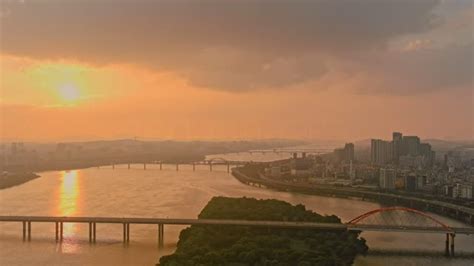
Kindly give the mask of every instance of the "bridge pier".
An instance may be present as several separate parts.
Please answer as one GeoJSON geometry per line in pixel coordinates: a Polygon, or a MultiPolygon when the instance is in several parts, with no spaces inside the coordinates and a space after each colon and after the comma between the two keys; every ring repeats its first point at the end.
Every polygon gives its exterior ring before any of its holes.
{"type": "Polygon", "coordinates": [[[146,163],[144,163],[143,166],[144,166],[144,170],[148,169],[146,167],[146,163]]]}
{"type": "Polygon", "coordinates": [[[451,247],[450,245],[451,249],[451,257],[454,257],[455,256],[454,249],[454,242],[455,234],[453,233],[450,234],[451,238],[451,247]]]}
{"type": "Polygon", "coordinates": [[[164,246],[164,224],[158,224],[158,245],[159,249],[162,249],[164,246]]]}
{"type": "Polygon", "coordinates": [[[131,167],[129,162],[128,165],[128,169],[132,168],[131,167]]]}
{"type": "Polygon", "coordinates": [[[126,243],[126,239],[127,233],[126,223],[123,223],[123,241],[124,245],[126,243]]]}
{"type": "Polygon", "coordinates": [[[179,171],[179,164],[177,162],[176,167],[176,171],[179,171]]]}
{"type": "Polygon", "coordinates": [[[59,222],[56,221],[55,224],[55,239],[57,243],[59,240],[59,222]]]}
{"type": "Polygon", "coordinates": [[[448,257],[450,256],[449,243],[449,235],[447,232],[446,236],[445,245],[445,256],[448,257]]]}
{"type": "Polygon", "coordinates": [[[123,242],[124,244],[129,243],[130,239],[130,224],[128,223],[123,223],[123,242]]]}
{"type": "Polygon", "coordinates": [[[31,221],[28,221],[27,224],[28,237],[28,241],[31,241],[31,221]]]}
{"type": "Polygon", "coordinates": [[[193,171],[195,171],[195,167],[196,167],[195,163],[193,161],[193,171]]]}
{"type": "Polygon", "coordinates": [[[127,235],[126,240],[128,244],[130,241],[130,223],[127,223],[127,235]]]}
{"type": "Polygon", "coordinates": [[[60,222],[59,225],[59,241],[61,241],[62,243],[63,237],[63,222],[60,222]]]}
{"type": "Polygon", "coordinates": [[[212,163],[209,164],[210,170],[212,173],[212,163]]]}
{"type": "Polygon", "coordinates": [[[24,221],[22,222],[23,226],[23,241],[26,241],[26,221],[24,221]]]}
{"type": "Polygon", "coordinates": [[[22,224],[23,229],[22,227],[23,234],[23,241],[27,240],[26,239],[26,221],[23,221],[22,224]]]}
{"type": "Polygon", "coordinates": [[[92,224],[92,230],[93,228],[92,233],[92,242],[95,243],[96,243],[96,224],[94,221],[92,224]]]}
{"type": "Polygon", "coordinates": [[[92,235],[93,237],[92,230],[92,222],[89,222],[89,243],[92,243],[92,235]]]}

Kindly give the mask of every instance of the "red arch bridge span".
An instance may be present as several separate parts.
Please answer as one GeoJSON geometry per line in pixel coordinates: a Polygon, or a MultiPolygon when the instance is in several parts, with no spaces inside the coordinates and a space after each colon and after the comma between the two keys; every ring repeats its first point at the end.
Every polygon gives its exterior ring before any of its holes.
{"type": "Polygon", "coordinates": [[[51,223],[55,225],[55,233],[56,241],[63,242],[63,227],[64,223],[81,223],[89,225],[89,243],[96,243],[96,224],[123,224],[123,243],[129,243],[130,239],[130,225],[149,224],[157,226],[158,247],[162,249],[164,241],[164,225],[200,225],[215,226],[219,225],[275,228],[298,229],[303,229],[327,231],[372,231],[446,234],[445,253],[448,256],[454,256],[454,239],[456,234],[474,235],[474,227],[451,227],[438,220],[430,215],[417,210],[399,207],[391,207],[374,210],[361,215],[353,219],[346,223],[321,223],[297,221],[261,221],[239,220],[204,219],[184,219],[162,218],[112,217],[67,217],[45,216],[0,216],[0,222],[17,222],[22,224],[23,241],[30,241],[32,236],[32,223],[51,223]]]}
{"type": "Polygon", "coordinates": [[[362,231],[384,231],[388,232],[392,231],[403,232],[420,232],[441,233],[446,234],[445,247],[445,256],[454,256],[454,241],[456,234],[473,234],[474,228],[455,228],[450,226],[429,214],[418,210],[404,207],[388,207],[370,211],[355,218],[346,223],[349,229],[354,229],[362,231]]]}

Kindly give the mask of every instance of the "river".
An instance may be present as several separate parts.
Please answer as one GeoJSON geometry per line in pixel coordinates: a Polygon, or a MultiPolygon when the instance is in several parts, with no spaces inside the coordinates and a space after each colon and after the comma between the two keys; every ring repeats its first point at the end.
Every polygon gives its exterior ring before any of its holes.
{"type": "MultiPolygon", "coordinates": [[[[211,173],[208,166],[198,166],[195,172],[188,166],[182,165],[177,172],[174,165],[164,165],[160,172],[158,165],[149,165],[145,171],[142,165],[132,165],[132,169],[128,170],[126,165],[121,165],[114,168],[106,167],[69,171],[55,171],[41,173],[41,177],[24,184],[0,191],[0,215],[102,216],[125,217],[158,217],[195,218],[200,211],[213,196],[275,198],[295,204],[299,203],[316,212],[324,214],[335,214],[347,221],[363,213],[381,207],[376,203],[336,198],[332,198],[273,191],[262,188],[251,187],[240,183],[227,173],[226,166],[214,166],[211,173]]],[[[122,243],[122,226],[97,224],[97,243],[93,246],[88,244],[88,229],[86,224],[65,224],[63,244],[57,244],[54,239],[54,224],[32,224],[32,242],[23,242],[21,238],[21,223],[0,223],[0,265],[154,265],[160,256],[173,252],[182,226],[165,226],[165,249],[160,251],[157,247],[157,227],[150,225],[131,225],[130,244],[125,248],[122,243]]],[[[430,234],[384,233],[372,232],[362,234],[367,240],[369,247],[382,253],[357,258],[355,265],[474,265],[474,259],[463,256],[452,259],[429,253],[436,252],[443,253],[445,235],[430,234]],[[404,252],[423,251],[426,255],[409,255],[404,252]],[[403,251],[401,255],[390,254],[394,251],[403,251]]],[[[456,252],[474,253],[474,236],[460,236],[456,237],[456,252]]],[[[260,155],[254,160],[279,159],[286,155],[260,155]]],[[[466,226],[456,221],[434,215],[451,226],[466,226]]],[[[229,157],[235,159],[249,155],[235,154],[229,157]]]]}

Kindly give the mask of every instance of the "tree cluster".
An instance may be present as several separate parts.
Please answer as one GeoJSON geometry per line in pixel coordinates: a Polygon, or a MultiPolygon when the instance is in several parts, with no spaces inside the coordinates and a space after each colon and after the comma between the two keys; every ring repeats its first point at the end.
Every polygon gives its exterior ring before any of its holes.
{"type": "MultiPolygon", "coordinates": [[[[359,232],[339,231],[320,231],[312,229],[288,229],[222,225],[220,226],[194,225],[181,232],[177,248],[174,254],[162,257],[159,265],[167,266],[182,265],[319,265],[351,265],[358,254],[365,254],[368,249],[364,239],[359,237],[359,232]]],[[[250,220],[283,221],[302,221],[324,223],[341,223],[340,219],[336,216],[323,216],[306,209],[302,204],[294,206],[286,202],[275,200],[259,200],[251,198],[236,198],[214,197],[207,205],[199,215],[199,219],[227,219],[250,220]]]]}

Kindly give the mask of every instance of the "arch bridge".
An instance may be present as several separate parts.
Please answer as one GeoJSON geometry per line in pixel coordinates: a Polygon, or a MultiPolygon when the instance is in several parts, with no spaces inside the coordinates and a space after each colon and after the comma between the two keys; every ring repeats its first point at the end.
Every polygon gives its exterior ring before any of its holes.
{"type": "Polygon", "coordinates": [[[183,219],[167,218],[111,217],[66,217],[44,216],[0,216],[0,222],[19,222],[23,224],[23,240],[31,241],[32,229],[32,223],[54,223],[56,240],[60,242],[63,240],[63,223],[80,223],[89,225],[89,243],[96,243],[96,224],[123,224],[123,239],[124,243],[128,243],[130,238],[130,224],[138,225],[142,224],[157,225],[158,231],[158,245],[162,249],[164,241],[164,225],[197,225],[220,226],[241,226],[296,229],[307,229],[325,231],[373,231],[419,233],[431,233],[446,234],[445,251],[445,256],[454,256],[454,238],[456,234],[474,235],[474,228],[470,227],[451,227],[431,215],[414,209],[399,207],[391,207],[377,209],[360,215],[346,223],[321,223],[298,221],[258,221],[223,219],[183,219]]]}
{"type": "Polygon", "coordinates": [[[346,223],[349,228],[365,231],[368,229],[372,231],[381,231],[418,232],[446,233],[445,248],[445,256],[454,256],[454,240],[456,232],[461,233],[460,229],[453,228],[431,215],[418,210],[404,207],[387,207],[370,211],[358,216],[346,223]]]}

